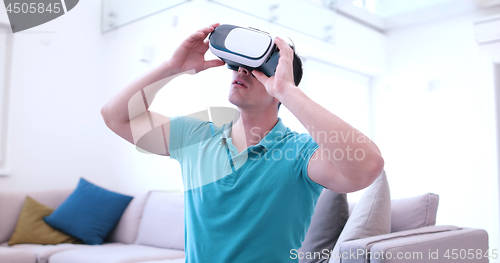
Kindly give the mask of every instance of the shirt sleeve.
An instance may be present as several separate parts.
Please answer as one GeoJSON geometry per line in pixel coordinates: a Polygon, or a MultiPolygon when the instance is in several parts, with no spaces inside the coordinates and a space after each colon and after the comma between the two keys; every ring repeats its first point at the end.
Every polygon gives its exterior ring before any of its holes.
{"type": "Polygon", "coordinates": [[[196,118],[180,116],[172,117],[170,123],[169,149],[170,157],[179,161],[183,158],[186,148],[210,139],[213,133],[213,127],[211,122],[204,121],[196,118]]]}
{"type": "Polygon", "coordinates": [[[307,170],[310,160],[312,156],[319,147],[319,146],[313,139],[309,134],[299,134],[294,137],[295,146],[297,150],[297,154],[294,162],[293,163],[293,169],[298,176],[299,187],[308,195],[314,197],[319,196],[325,187],[311,180],[308,174],[307,170]]]}

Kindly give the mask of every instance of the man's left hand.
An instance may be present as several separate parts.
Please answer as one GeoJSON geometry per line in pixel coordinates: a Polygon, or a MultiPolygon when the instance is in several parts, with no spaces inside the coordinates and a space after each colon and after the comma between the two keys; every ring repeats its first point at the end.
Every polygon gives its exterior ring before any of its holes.
{"type": "Polygon", "coordinates": [[[296,88],[294,83],[293,68],[293,63],[294,51],[290,47],[282,38],[276,37],[275,42],[280,52],[280,56],[275,74],[274,76],[268,77],[260,71],[254,70],[253,69],[252,73],[265,87],[269,95],[270,95],[281,101],[280,97],[285,94],[285,90],[292,88],[296,88]]]}

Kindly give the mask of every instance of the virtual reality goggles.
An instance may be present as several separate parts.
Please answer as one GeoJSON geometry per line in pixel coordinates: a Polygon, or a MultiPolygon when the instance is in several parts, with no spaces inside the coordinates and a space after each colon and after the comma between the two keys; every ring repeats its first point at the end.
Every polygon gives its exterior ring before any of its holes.
{"type": "Polygon", "coordinates": [[[228,68],[237,71],[240,66],[251,70],[255,69],[263,73],[269,77],[273,76],[277,67],[279,58],[279,51],[274,42],[274,38],[269,33],[251,28],[247,28],[224,24],[216,27],[209,37],[209,47],[212,53],[226,63],[228,68]]]}

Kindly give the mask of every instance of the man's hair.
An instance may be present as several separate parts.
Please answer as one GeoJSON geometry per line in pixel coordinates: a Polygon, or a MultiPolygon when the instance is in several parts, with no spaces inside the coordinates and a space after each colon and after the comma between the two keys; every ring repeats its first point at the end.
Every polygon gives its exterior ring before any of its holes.
{"type": "MultiPolygon", "coordinates": [[[[298,86],[301,81],[303,74],[302,62],[300,58],[294,50],[293,65],[294,84],[297,86],[298,86]]],[[[293,46],[292,49],[294,49],[293,46]]]]}

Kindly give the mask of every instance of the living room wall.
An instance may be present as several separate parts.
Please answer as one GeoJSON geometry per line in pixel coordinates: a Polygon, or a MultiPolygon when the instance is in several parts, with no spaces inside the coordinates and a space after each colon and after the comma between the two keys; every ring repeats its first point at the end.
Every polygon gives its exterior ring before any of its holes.
{"type": "Polygon", "coordinates": [[[437,219],[437,224],[447,224],[487,229],[490,237],[490,248],[499,248],[499,206],[496,138],[493,65],[490,58],[485,54],[481,53],[474,39],[473,22],[478,18],[500,12],[498,8],[483,12],[471,13],[409,27],[389,31],[387,35],[388,45],[388,74],[377,80],[374,103],[376,111],[373,119],[375,135],[386,162],[385,168],[390,179],[392,198],[398,198],[428,192],[439,194],[440,201],[437,219]]]}

